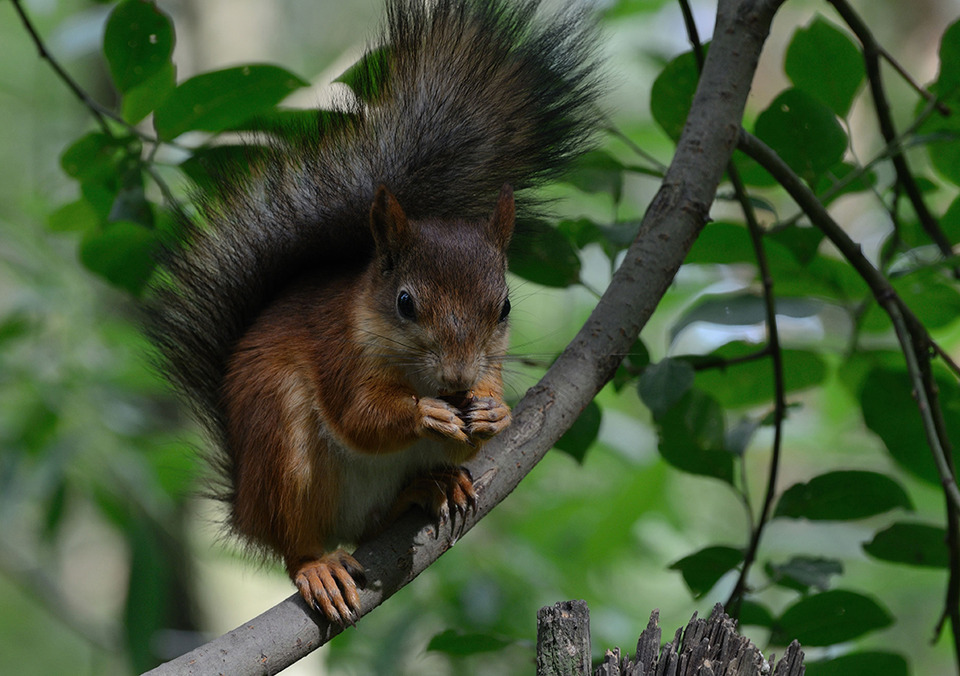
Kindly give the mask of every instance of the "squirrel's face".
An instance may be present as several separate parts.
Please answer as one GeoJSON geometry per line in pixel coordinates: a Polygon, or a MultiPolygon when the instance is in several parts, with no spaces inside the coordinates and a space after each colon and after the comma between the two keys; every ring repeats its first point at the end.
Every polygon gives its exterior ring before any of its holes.
{"type": "Polygon", "coordinates": [[[377,313],[382,322],[390,325],[389,336],[393,345],[386,347],[397,353],[399,366],[407,373],[412,384],[423,395],[451,394],[470,390],[490,368],[498,368],[507,348],[510,304],[505,276],[506,263],[504,254],[485,238],[479,228],[459,223],[455,229],[449,229],[449,223],[440,223],[436,227],[422,226],[422,238],[395,258],[393,268],[380,272],[382,284],[377,299],[377,313]]]}
{"type": "MultiPolygon", "coordinates": [[[[506,249],[513,226],[513,194],[506,188],[491,219],[476,222],[447,220],[407,221],[401,212],[386,213],[386,230],[378,235],[374,224],[377,254],[372,273],[378,277],[374,285],[375,313],[383,340],[381,348],[392,355],[420,396],[432,396],[468,392],[492,369],[499,369],[507,348],[510,305],[506,280],[506,249]]],[[[391,209],[399,210],[394,199],[391,209]]]]}

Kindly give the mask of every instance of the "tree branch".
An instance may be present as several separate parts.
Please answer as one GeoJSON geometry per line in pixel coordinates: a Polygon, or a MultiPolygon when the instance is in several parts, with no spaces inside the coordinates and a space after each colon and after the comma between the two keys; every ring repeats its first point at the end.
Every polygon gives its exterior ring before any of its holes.
{"type": "MultiPolygon", "coordinates": [[[[759,517],[754,524],[745,482],[743,489],[743,501],[748,510],[748,521],[750,525],[750,538],[737,581],[725,605],[726,612],[737,619],[746,588],[748,576],[756,557],[763,531],[772,508],[779,471],[782,443],[782,431],[786,408],[783,357],[776,320],[775,299],[773,292],[773,281],[762,242],[763,232],[744,184],[734,162],[729,160],[726,170],[747,224],[761,280],[768,339],[764,352],[771,357],[774,387],[774,437],[767,486],[759,517]]],[[[699,71],[703,71],[704,59],[702,45],[688,0],[679,0],[688,36],[691,43],[699,71]]]]}
{"type": "MultiPolygon", "coordinates": [[[[474,476],[480,507],[465,523],[467,530],[508,495],[545,454],[611,377],[669,286],[690,247],[704,225],[720,179],[736,143],[746,99],[768,28],[781,0],[719,0],[716,34],[676,153],[660,189],[646,213],[636,239],[587,322],[542,379],[515,407],[513,425],[489,443],[468,466],[474,476]]],[[[273,674],[312,651],[342,630],[312,615],[296,594],[235,630],[148,673],[155,674],[218,673],[228,666],[231,674],[273,674]]],[[[419,574],[451,546],[448,529],[438,534],[422,515],[411,513],[354,553],[373,583],[361,593],[361,617],[419,574]]]]}
{"type": "Polygon", "coordinates": [[[923,198],[920,188],[911,171],[901,146],[894,145],[898,137],[893,121],[889,103],[882,82],[880,67],[880,57],[884,53],[869,29],[859,16],[845,0],[829,0],[834,7],[861,42],[867,76],[881,133],[888,145],[892,145],[896,149],[891,158],[899,182],[911,203],[923,229],[945,257],[952,256],[952,245],[942,230],[937,220],[929,210],[923,198]]]}
{"type": "MultiPolygon", "coordinates": [[[[889,315],[902,350],[928,444],[938,472],[949,510],[960,514],[960,490],[957,485],[950,450],[950,445],[942,421],[942,413],[937,398],[935,384],[924,365],[929,359],[929,350],[933,342],[926,330],[899,297],[887,279],[863,255],[858,245],[850,239],[812,192],[773,151],[760,140],[741,130],[739,149],[754,159],[772,175],[806,213],[810,219],[834,244],[867,284],[878,303],[889,315]]],[[[951,570],[948,581],[947,604],[942,617],[950,617],[954,633],[955,652],[960,661],[960,612],[949,604],[957,598],[958,570],[960,563],[960,543],[955,532],[956,519],[948,516],[948,526],[951,530],[948,536],[951,570]]]]}

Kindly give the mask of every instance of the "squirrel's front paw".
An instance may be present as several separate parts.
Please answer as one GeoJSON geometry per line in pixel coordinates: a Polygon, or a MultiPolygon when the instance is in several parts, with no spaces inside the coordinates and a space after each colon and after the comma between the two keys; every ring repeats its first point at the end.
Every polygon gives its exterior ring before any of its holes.
{"type": "Polygon", "coordinates": [[[469,400],[466,406],[461,412],[461,416],[466,424],[466,432],[471,439],[488,439],[505,429],[511,423],[511,413],[509,407],[502,401],[493,397],[478,397],[469,400]]]}
{"type": "Polygon", "coordinates": [[[467,445],[471,445],[471,440],[466,431],[466,425],[460,416],[460,411],[452,405],[440,399],[428,398],[423,398],[418,401],[418,434],[437,436],[448,439],[452,439],[467,445]]]}

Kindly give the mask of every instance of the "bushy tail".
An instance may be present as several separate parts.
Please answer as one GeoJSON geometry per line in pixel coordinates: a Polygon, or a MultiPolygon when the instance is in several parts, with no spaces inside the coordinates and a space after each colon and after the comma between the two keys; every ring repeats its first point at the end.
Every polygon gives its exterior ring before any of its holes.
{"type": "Polygon", "coordinates": [[[354,103],[339,122],[293,133],[288,129],[268,154],[256,160],[248,178],[236,178],[245,172],[220,168],[216,195],[198,198],[199,217],[186,225],[183,238],[168,249],[150,309],[150,333],[160,352],[163,368],[219,442],[223,436],[220,390],[230,349],[274,293],[298,273],[331,266],[362,265],[372,251],[367,216],[377,186],[386,184],[412,218],[485,217],[504,182],[521,191],[556,177],[583,148],[598,124],[596,38],[593,25],[583,12],[569,8],[543,17],[538,0],[389,0],[380,44],[387,45],[386,78],[372,57],[360,71],[358,90],[376,92],[370,105],[354,103]]]}

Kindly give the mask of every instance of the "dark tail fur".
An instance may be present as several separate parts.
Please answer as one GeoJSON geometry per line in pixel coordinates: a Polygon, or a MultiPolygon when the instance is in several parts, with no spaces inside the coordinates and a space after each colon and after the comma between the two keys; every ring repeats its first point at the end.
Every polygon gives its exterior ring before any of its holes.
{"type": "MultiPolygon", "coordinates": [[[[352,104],[341,122],[323,128],[282,134],[270,153],[256,161],[248,178],[237,178],[245,172],[222,167],[215,194],[198,198],[199,218],[185,225],[185,234],[167,252],[149,310],[150,334],[159,349],[163,370],[187,398],[217,442],[224,441],[220,389],[231,348],[275,292],[298,273],[331,265],[363,264],[373,247],[366,218],[377,186],[387,185],[411,217],[481,218],[491,209],[504,182],[521,191],[556,177],[585,146],[600,117],[595,102],[598,86],[593,23],[580,11],[569,9],[542,17],[537,0],[389,0],[381,44],[389,45],[389,75],[372,105],[352,104]]],[[[363,86],[375,86],[376,74],[371,64],[363,86]]]]}

